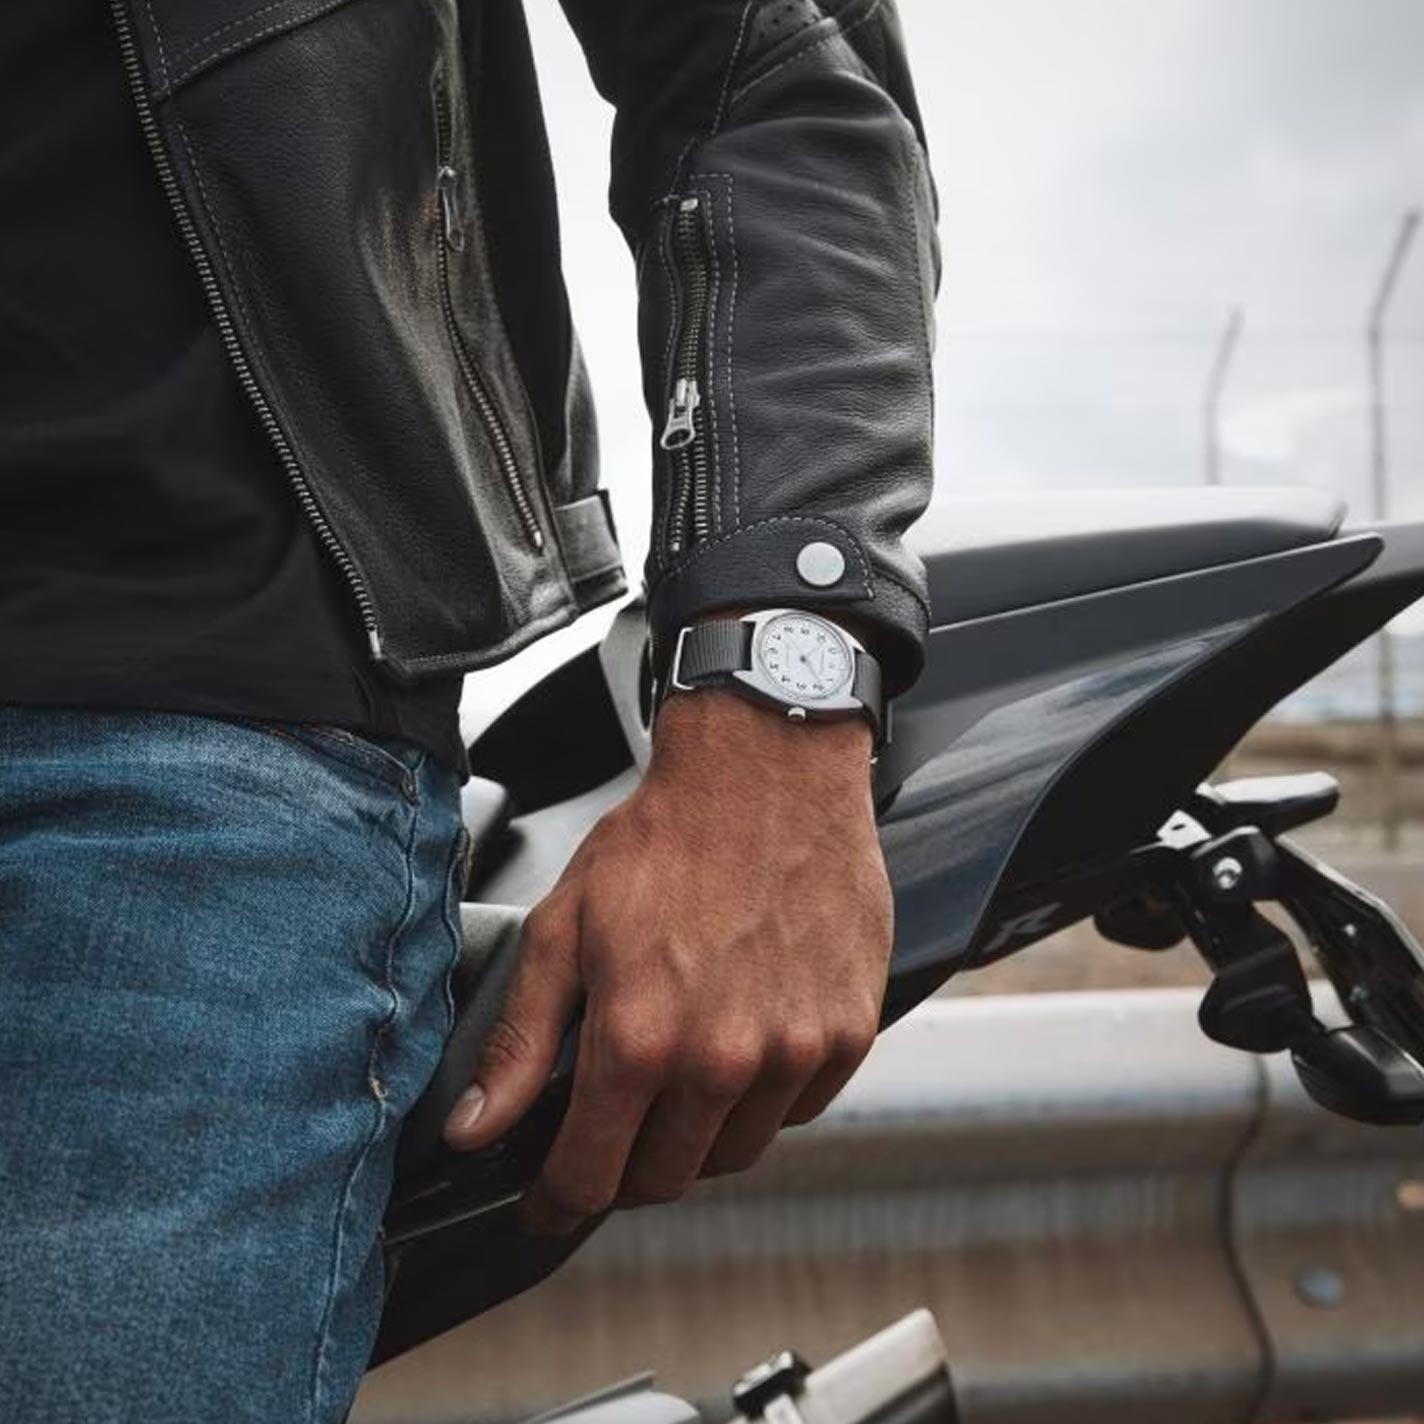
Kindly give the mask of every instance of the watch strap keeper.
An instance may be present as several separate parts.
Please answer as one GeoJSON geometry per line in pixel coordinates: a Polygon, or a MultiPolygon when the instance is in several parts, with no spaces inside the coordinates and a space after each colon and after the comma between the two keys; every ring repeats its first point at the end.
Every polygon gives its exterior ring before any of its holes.
{"type": "Polygon", "coordinates": [[[732,671],[751,667],[751,645],[754,628],[740,619],[706,620],[682,629],[670,673],[669,688],[691,688],[724,683],[731,680],[732,671]]]}

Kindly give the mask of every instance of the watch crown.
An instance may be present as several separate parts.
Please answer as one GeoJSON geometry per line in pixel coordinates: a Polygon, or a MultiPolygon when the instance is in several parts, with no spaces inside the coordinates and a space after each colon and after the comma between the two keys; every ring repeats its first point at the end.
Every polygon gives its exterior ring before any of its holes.
{"type": "Polygon", "coordinates": [[[803,723],[807,721],[808,715],[806,708],[799,706],[792,706],[787,709],[787,719],[793,722],[803,723]]]}

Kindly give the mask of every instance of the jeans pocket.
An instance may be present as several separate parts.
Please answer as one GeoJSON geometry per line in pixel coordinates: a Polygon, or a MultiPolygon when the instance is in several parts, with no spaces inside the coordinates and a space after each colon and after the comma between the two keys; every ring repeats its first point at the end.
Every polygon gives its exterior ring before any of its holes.
{"type": "Polygon", "coordinates": [[[399,791],[412,801],[416,795],[416,773],[425,754],[413,747],[406,749],[400,743],[385,744],[338,727],[322,724],[246,719],[248,725],[261,732],[299,745],[315,753],[362,772],[399,791]],[[408,762],[390,747],[402,747],[410,758],[408,762]]]}

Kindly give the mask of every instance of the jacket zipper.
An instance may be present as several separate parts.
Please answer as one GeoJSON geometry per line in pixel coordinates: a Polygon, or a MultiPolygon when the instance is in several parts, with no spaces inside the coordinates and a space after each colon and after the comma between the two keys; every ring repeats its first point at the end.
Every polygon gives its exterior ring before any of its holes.
{"type": "Polygon", "coordinates": [[[449,161],[452,144],[447,96],[442,82],[436,87],[437,152],[437,186],[441,233],[438,251],[441,303],[446,328],[465,387],[486,430],[502,476],[528,542],[537,551],[543,550],[545,538],[504,422],[493,397],[466,344],[456,318],[451,279],[449,253],[463,251],[465,242],[458,206],[457,173],[449,161]]]}
{"type": "Polygon", "coordinates": [[[191,257],[229,362],[273,447],[303,511],[352,592],[374,659],[384,659],[382,639],[374,604],[363,577],[318,505],[290,442],[253,373],[209,259],[192,220],[157,123],[147,91],[141,61],[125,0],[109,0],[124,70],[146,144],[166,198],[191,257]]]}
{"type": "Polygon", "coordinates": [[[671,454],[675,488],[668,546],[670,554],[680,554],[689,522],[691,543],[695,545],[711,537],[709,460],[703,426],[702,359],[709,312],[712,268],[700,197],[683,199],[674,216],[673,245],[684,283],[684,308],[676,350],[667,420],[659,444],[671,454]]]}

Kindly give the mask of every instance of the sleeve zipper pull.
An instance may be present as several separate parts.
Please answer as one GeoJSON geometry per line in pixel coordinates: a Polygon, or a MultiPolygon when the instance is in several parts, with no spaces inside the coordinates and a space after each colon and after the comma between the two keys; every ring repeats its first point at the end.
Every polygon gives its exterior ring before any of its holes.
{"type": "Polygon", "coordinates": [[[462,251],[464,247],[464,236],[460,226],[456,189],[457,175],[452,166],[445,164],[440,167],[437,176],[437,183],[444,240],[452,250],[462,251]]]}
{"type": "Polygon", "coordinates": [[[699,386],[696,380],[682,378],[677,381],[669,406],[668,420],[661,437],[661,448],[671,451],[684,448],[694,442],[697,437],[695,414],[702,402],[699,386]]]}

